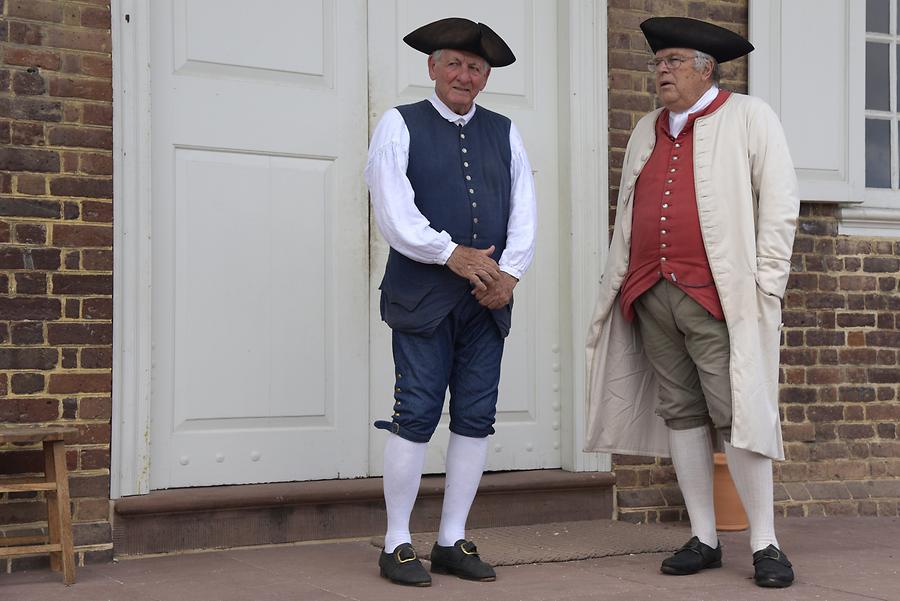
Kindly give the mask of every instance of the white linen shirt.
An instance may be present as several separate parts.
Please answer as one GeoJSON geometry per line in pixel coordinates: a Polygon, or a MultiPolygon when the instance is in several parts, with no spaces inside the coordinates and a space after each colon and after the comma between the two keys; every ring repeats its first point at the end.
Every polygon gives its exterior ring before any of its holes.
{"type": "MultiPolygon", "coordinates": [[[[364,174],[371,196],[375,219],[380,231],[390,246],[410,259],[427,264],[445,264],[457,246],[446,231],[436,231],[415,204],[413,189],[406,175],[408,164],[410,137],[406,124],[399,111],[393,108],[384,114],[373,133],[364,174]]],[[[511,166],[510,213],[508,222],[506,247],[498,262],[501,270],[520,280],[531,263],[534,253],[536,226],[536,206],[533,176],[521,137],[515,125],[511,123],[510,134],[511,166]]],[[[476,104],[464,115],[457,115],[433,94],[429,100],[441,116],[453,124],[466,125],[475,114],[476,104]]]]}
{"type": "Polygon", "coordinates": [[[718,95],[719,89],[716,85],[714,85],[702,95],[693,106],[686,111],[678,113],[669,112],[669,129],[670,133],[673,137],[677,137],[687,122],[690,115],[699,111],[706,109],[718,95]]]}

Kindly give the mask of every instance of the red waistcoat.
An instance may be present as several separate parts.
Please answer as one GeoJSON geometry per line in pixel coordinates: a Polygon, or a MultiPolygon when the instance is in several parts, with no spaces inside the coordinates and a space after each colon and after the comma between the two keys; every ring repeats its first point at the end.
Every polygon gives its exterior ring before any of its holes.
{"type": "Polygon", "coordinates": [[[717,96],[707,108],[690,116],[679,135],[673,139],[669,132],[669,110],[662,110],[656,123],[656,142],[653,152],[641,172],[635,185],[629,268],[620,292],[620,301],[624,317],[629,321],[634,318],[633,302],[663,277],[676,285],[719,320],[725,319],[710,269],[701,233],[696,200],[693,163],[693,125],[696,118],[713,112],[719,108],[731,93],[721,89],[717,96]]]}

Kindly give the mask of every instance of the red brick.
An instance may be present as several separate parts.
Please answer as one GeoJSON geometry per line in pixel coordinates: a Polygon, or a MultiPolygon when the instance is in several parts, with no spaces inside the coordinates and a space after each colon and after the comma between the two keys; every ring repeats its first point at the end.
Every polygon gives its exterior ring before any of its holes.
{"type": "Polygon", "coordinates": [[[869,365],[875,363],[877,355],[877,350],[870,348],[855,348],[853,349],[840,349],[839,354],[840,360],[843,364],[864,365],[869,365]]]}
{"type": "Polygon", "coordinates": [[[113,242],[113,229],[108,226],[54,224],[53,229],[53,241],[55,245],[63,247],[75,247],[79,248],[94,247],[111,247],[113,242]]]}
{"type": "Polygon", "coordinates": [[[46,298],[6,298],[0,297],[0,315],[3,315],[4,319],[11,319],[22,320],[26,319],[39,320],[48,320],[59,319],[61,316],[61,305],[58,299],[46,298]]]}
{"type": "Polygon", "coordinates": [[[877,278],[870,276],[840,276],[839,278],[840,288],[845,291],[870,291],[877,290],[877,278]]]}
{"type": "Polygon", "coordinates": [[[15,230],[15,241],[22,244],[44,244],[46,241],[46,231],[45,226],[31,223],[21,223],[16,225],[15,230]]]}
{"type": "Polygon", "coordinates": [[[847,332],[847,345],[851,347],[858,347],[865,346],[865,332],[847,332]]]}
{"type": "Polygon", "coordinates": [[[0,148],[0,169],[11,171],[52,172],[58,172],[60,167],[59,156],[57,152],[47,150],[27,149],[5,148],[0,148]]]}
{"type": "Polygon", "coordinates": [[[99,320],[112,319],[112,300],[108,298],[89,298],[84,300],[83,305],[83,316],[87,319],[97,319],[99,320]]]}
{"type": "Polygon", "coordinates": [[[837,316],[837,325],[841,327],[871,327],[875,325],[875,316],[871,314],[861,313],[844,313],[837,316]]]}
{"type": "Polygon", "coordinates": [[[883,368],[874,368],[869,370],[868,371],[869,381],[873,383],[897,384],[900,380],[900,368],[895,369],[883,368]]]}
{"type": "Polygon", "coordinates": [[[45,177],[41,175],[25,174],[19,174],[16,178],[17,191],[19,194],[36,195],[42,195],[46,194],[46,182],[45,177]]]}
{"type": "Polygon", "coordinates": [[[67,270],[79,270],[81,265],[81,252],[77,250],[67,251],[64,256],[64,265],[67,270]]]}
{"type": "Polygon", "coordinates": [[[20,295],[46,295],[47,291],[47,276],[43,273],[26,272],[24,273],[17,273],[14,277],[16,293],[20,295]]]}
{"type": "Polygon", "coordinates": [[[811,293],[806,296],[806,307],[809,309],[840,309],[845,307],[846,302],[845,298],[842,294],[826,293],[811,293]]]}
{"type": "Polygon", "coordinates": [[[866,257],[863,261],[863,271],[870,273],[888,273],[895,274],[900,272],[900,259],[891,257],[866,257]]]}
{"type": "Polygon", "coordinates": [[[83,476],[73,473],[70,477],[70,493],[72,498],[94,498],[98,497],[109,498],[109,475],[83,476]]]}
{"type": "Polygon", "coordinates": [[[805,336],[806,344],[810,346],[843,346],[845,339],[845,333],[841,331],[808,331],[805,336]]]}
{"type": "Polygon", "coordinates": [[[52,280],[53,294],[60,295],[64,294],[75,295],[93,295],[97,294],[108,295],[112,295],[112,280],[111,276],[105,275],[81,275],[53,274],[52,280]]]}
{"type": "Polygon", "coordinates": [[[814,425],[810,423],[805,423],[801,424],[784,424],[782,427],[782,431],[785,441],[810,442],[815,441],[816,438],[814,425]]]}
{"type": "Polygon", "coordinates": [[[84,221],[112,223],[113,219],[113,206],[112,202],[83,201],[82,206],[82,213],[84,221]]]}
{"type": "Polygon", "coordinates": [[[113,253],[109,250],[97,250],[87,249],[82,252],[83,260],[83,266],[85,270],[96,271],[111,271],[113,268],[113,253]]]}
{"type": "Polygon", "coordinates": [[[9,398],[0,403],[0,422],[17,423],[51,422],[58,419],[60,403],[57,399],[43,398],[9,398]]]}
{"type": "Polygon", "coordinates": [[[85,104],[83,107],[82,119],[85,124],[108,126],[112,125],[112,104],[85,104]]]}
{"type": "Polygon", "coordinates": [[[613,465],[651,465],[656,463],[656,459],[652,457],[627,455],[613,454],[613,465]]]}
{"type": "Polygon", "coordinates": [[[779,393],[780,402],[785,403],[815,403],[817,399],[816,390],[812,388],[803,388],[781,387],[779,393]]]}
{"type": "Polygon", "coordinates": [[[39,0],[7,0],[7,11],[8,16],[44,22],[62,22],[62,3],[39,0]]]}
{"type": "Polygon", "coordinates": [[[843,374],[841,370],[832,368],[817,368],[811,367],[807,369],[807,383],[812,384],[838,384],[843,382],[843,374]]]}
{"type": "Polygon", "coordinates": [[[872,438],[876,435],[873,426],[868,424],[841,424],[837,426],[838,436],[842,439],[867,439],[872,438]]]}
{"type": "Polygon", "coordinates": [[[3,55],[5,64],[29,67],[36,67],[51,70],[59,70],[61,62],[59,53],[49,50],[25,47],[6,46],[3,55]]]}
{"type": "Polygon", "coordinates": [[[110,129],[91,128],[63,126],[58,126],[50,129],[49,136],[49,144],[55,146],[96,148],[112,150],[112,133],[110,129]]]}
{"type": "Polygon", "coordinates": [[[55,346],[64,345],[103,345],[112,343],[112,324],[90,322],[86,323],[48,323],[48,343],[55,346]]]}
{"type": "Polygon", "coordinates": [[[112,351],[111,347],[100,347],[96,348],[86,348],[82,350],[81,359],[82,367],[86,369],[108,369],[112,367],[112,351]]]}
{"type": "Polygon", "coordinates": [[[100,392],[111,392],[111,374],[79,373],[51,373],[48,391],[51,394],[70,394],[100,392]]]}
{"type": "Polygon", "coordinates": [[[50,180],[50,190],[52,195],[59,196],[99,198],[112,198],[112,181],[108,178],[100,179],[96,178],[76,177],[68,177],[64,176],[54,178],[50,180]]]}
{"type": "Polygon", "coordinates": [[[80,169],[86,173],[98,175],[111,175],[113,170],[113,164],[112,157],[108,155],[83,153],[80,156],[80,169]]]}
{"type": "Polygon", "coordinates": [[[79,401],[78,415],[80,419],[91,420],[89,419],[102,420],[109,420],[111,417],[111,399],[108,397],[86,397],[79,401]]]}
{"type": "Polygon", "coordinates": [[[27,321],[12,324],[10,329],[12,334],[11,339],[14,345],[19,346],[24,346],[38,344],[43,344],[44,340],[43,329],[43,322],[35,322],[27,321]]]}
{"type": "Polygon", "coordinates": [[[67,298],[69,299],[65,299],[64,306],[64,314],[66,318],[73,319],[78,319],[80,316],[80,299],[67,298]]]}
{"type": "Polygon", "coordinates": [[[77,521],[100,521],[109,519],[110,509],[110,502],[105,499],[83,499],[76,502],[73,515],[73,519],[77,521]]]}
{"type": "Polygon", "coordinates": [[[78,430],[78,434],[73,441],[73,444],[109,444],[110,440],[110,425],[105,423],[103,424],[75,424],[78,430]]]}
{"type": "Polygon", "coordinates": [[[112,101],[112,89],[110,80],[93,79],[72,77],[55,76],[49,79],[49,96],[62,97],[80,98],[92,100],[99,100],[112,101]]]}
{"type": "MultiPolygon", "coordinates": [[[[10,21],[8,33],[9,35],[9,41],[15,44],[40,45],[45,41],[47,32],[44,27],[35,23],[28,23],[17,21],[10,21]]],[[[19,0],[26,3],[29,0],[19,0]]]]}
{"type": "Polygon", "coordinates": [[[109,54],[111,49],[111,37],[108,32],[79,29],[65,29],[51,26],[47,31],[44,45],[55,48],[81,50],[109,54]]]}
{"type": "Polygon", "coordinates": [[[866,333],[866,343],[871,346],[889,347],[896,348],[900,348],[900,331],[875,331],[866,333]]]}
{"type": "Polygon", "coordinates": [[[26,70],[13,72],[12,85],[13,91],[19,95],[40,95],[45,93],[46,89],[46,82],[44,78],[37,69],[29,68],[26,70]]]}
{"type": "Polygon", "coordinates": [[[81,25],[88,27],[102,29],[110,29],[111,25],[110,9],[105,8],[84,7],[81,12],[81,25]]]}
{"type": "Polygon", "coordinates": [[[835,442],[825,442],[823,443],[814,443],[810,445],[811,449],[811,458],[816,461],[839,459],[844,459],[849,458],[850,454],[847,444],[835,442]]]}

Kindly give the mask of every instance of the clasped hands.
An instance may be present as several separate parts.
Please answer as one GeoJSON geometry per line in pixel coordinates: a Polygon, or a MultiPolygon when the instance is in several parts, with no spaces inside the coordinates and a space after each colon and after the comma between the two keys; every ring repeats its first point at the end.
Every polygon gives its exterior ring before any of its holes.
{"type": "Polygon", "coordinates": [[[468,280],[473,286],[472,293],[481,305],[491,310],[498,309],[508,304],[511,300],[513,290],[518,280],[509,274],[501,271],[497,263],[490,257],[495,249],[494,245],[486,249],[479,249],[458,245],[451,255],[446,264],[454,273],[468,280]]]}

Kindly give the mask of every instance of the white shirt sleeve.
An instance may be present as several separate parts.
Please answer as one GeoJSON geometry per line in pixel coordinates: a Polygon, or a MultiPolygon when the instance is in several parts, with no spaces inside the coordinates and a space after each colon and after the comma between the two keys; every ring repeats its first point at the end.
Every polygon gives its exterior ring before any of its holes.
{"type": "Polygon", "coordinates": [[[385,113],[376,128],[371,141],[364,176],[369,189],[377,226],[390,246],[410,259],[426,264],[445,264],[457,246],[446,231],[439,232],[432,228],[428,220],[415,205],[413,189],[406,175],[410,141],[409,132],[399,111],[392,109],[385,113]]]}
{"type": "Polygon", "coordinates": [[[499,262],[500,269],[518,279],[522,277],[530,265],[534,254],[536,230],[536,207],[535,190],[532,170],[520,135],[514,123],[510,126],[511,168],[511,185],[510,214],[507,229],[507,237],[506,246],[499,262]]]}

